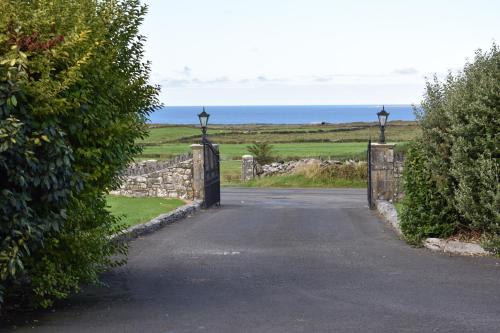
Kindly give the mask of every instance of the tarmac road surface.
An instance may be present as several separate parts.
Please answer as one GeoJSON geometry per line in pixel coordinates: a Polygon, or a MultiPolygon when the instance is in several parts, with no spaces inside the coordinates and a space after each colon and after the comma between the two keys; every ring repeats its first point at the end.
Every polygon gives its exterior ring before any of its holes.
{"type": "Polygon", "coordinates": [[[452,257],[408,246],[366,206],[366,190],[268,189],[229,189],[222,191],[222,207],[208,210],[132,242],[127,266],[108,272],[103,278],[109,288],[88,288],[52,311],[35,312],[9,323],[3,323],[6,332],[76,332],[107,333],[144,332],[171,333],[194,332],[235,333],[239,332],[282,333],[307,332],[500,332],[500,259],[452,257]]]}

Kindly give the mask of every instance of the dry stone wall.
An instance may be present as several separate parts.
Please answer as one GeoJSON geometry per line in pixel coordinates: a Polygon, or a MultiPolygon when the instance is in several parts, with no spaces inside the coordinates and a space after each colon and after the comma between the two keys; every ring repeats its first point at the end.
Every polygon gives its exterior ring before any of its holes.
{"type": "Polygon", "coordinates": [[[191,154],[187,154],[183,155],[179,155],[172,159],[164,161],[151,160],[134,163],[130,164],[129,166],[123,173],[124,176],[135,176],[147,174],[163,170],[176,165],[187,160],[192,159],[193,155],[191,154]]]}
{"type": "Polygon", "coordinates": [[[118,190],[110,192],[112,194],[133,197],[159,197],[189,199],[193,199],[193,160],[191,156],[188,155],[179,157],[172,161],[147,161],[131,165],[124,173],[122,177],[122,184],[118,190]]]}
{"type": "Polygon", "coordinates": [[[305,167],[314,165],[323,168],[332,165],[341,165],[345,164],[349,165],[366,164],[365,162],[361,161],[347,160],[349,161],[329,160],[321,160],[312,158],[310,159],[304,159],[292,161],[282,162],[276,162],[269,164],[264,165],[259,168],[258,174],[263,177],[270,176],[291,174],[305,167]]]}

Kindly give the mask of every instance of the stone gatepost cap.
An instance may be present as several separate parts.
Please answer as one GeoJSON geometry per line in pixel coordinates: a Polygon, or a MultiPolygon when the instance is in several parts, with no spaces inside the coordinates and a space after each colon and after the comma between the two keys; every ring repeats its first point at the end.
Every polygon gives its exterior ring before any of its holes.
{"type": "Polygon", "coordinates": [[[245,159],[249,159],[254,157],[251,155],[243,155],[242,158],[245,159]]]}
{"type": "Polygon", "coordinates": [[[372,141],[371,146],[375,147],[386,148],[384,147],[390,148],[395,146],[397,144],[391,143],[383,143],[383,144],[375,142],[373,142],[372,141]]]}
{"type": "Polygon", "coordinates": [[[196,148],[203,147],[203,145],[201,144],[193,144],[189,146],[192,148],[196,148]]]}

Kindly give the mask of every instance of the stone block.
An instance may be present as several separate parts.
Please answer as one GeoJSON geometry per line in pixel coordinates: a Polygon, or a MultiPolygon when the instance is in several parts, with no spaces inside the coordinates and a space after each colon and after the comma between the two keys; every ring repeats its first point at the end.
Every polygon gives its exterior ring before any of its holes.
{"type": "Polygon", "coordinates": [[[252,179],[256,177],[255,170],[255,164],[254,157],[251,155],[246,155],[242,156],[242,169],[241,178],[243,181],[247,181],[252,179]]]}
{"type": "Polygon", "coordinates": [[[394,145],[388,144],[372,144],[371,149],[371,168],[372,190],[372,197],[379,200],[386,200],[391,201],[394,199],[395,185],[395,177],[394,172],[395,168],[394,161],[394,145]]]}

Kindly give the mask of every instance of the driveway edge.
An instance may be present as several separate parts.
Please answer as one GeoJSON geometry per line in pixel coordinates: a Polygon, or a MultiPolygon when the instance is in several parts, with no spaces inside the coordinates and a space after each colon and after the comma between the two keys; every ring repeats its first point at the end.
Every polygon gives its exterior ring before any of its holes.
{"type": "Polygon", "coordinates": [[[387,201],[381,200],[377,200],[376,203],[376,207],[379,214],[391,225],[398,235],[398,236],[403,237],[403,235],[401,229],[399,225],[398,215],[394,205],[391,203],[387,201]]]}
{"type": "Polygon", "coordinates": [[[201,201],[194,201],[194,202],[184,205],[168,213],[160,215],[147,222],[130,227],[119,233],[112,236],[111,239],[115,241],[129,241],[139,237],[146,234],[152,233],[158,230],[166,225],[171,224],[178,221],[188,217],[192,215],[196,212],[201,209],[201,201]]]}
{"type": "MultiPolygon", "coordinates": [[[[453,240],[448,240],[436,238],[428,238],[423,241],[423,247],[433,251],[466,256],[480,256],[493,255],[488,251],[487,251],[480,245],[475,243],[471,243],[453,240]]],[[[403,237],[400,226],[397,212],[393,204],[384,200],[378,200],[376,203],[377,211],[385,220],[389,222],[399,236],[403,237]]]]}

